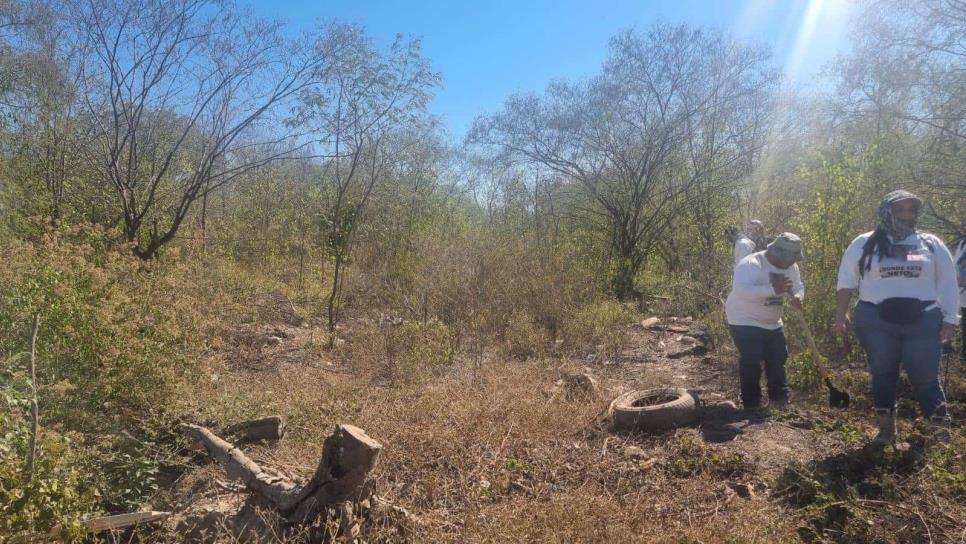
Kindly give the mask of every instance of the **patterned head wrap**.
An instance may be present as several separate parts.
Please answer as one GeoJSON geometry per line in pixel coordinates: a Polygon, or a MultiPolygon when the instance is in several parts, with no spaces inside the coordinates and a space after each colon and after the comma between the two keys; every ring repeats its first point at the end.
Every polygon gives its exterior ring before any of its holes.
{"type": "Polygon", "coordinates": [[[913,193],[903,190],[896,190],[886,195],[881,202],[878,210],[878,214],[880,222],[879,227],[883,229],[897,241],[905,238],[915,233],[915,228],[900,221],[895,217],[892,209],[892,205],[897,202],[905,200],[914,200],[917,204],[917,208],[921,209],[923,203],[921,199],[913,193]]]}
{"type": "Polygon", "coordinates": [[[863,253],[859,261],[859,269],[860,275],[864,276],[865,271],[870,270],[873,254],[881,261],[890,252],[893,241],[898,241],[916,233],[915,228],[898,220],[895,216],[892,207],[894,203],[906,200],[914,200],[917,204],[917,214],[924,202],[917,196],[910,192],[903,190],[896,190],[886,195],[881,202],[878,210],[879,220],[878,226],[863,247],[863,253]],[[888,239],[892,236],[892,242],[888,239]]]}

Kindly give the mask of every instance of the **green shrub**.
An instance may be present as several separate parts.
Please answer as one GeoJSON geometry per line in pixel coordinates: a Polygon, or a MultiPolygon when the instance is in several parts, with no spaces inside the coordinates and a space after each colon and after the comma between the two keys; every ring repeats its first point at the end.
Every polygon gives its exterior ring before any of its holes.
{"type": "Polygon", "coordinates": [[[37,446],[38,453],[31,478],[26,471],[26,461],[29,455],[31,431],[29,395],[15,385],[14,377],[22,377],[6,369],[0,387],[0,535],[12,535],[49,529],[59,523],[66,529],[77,529],[80,516],[96,508],[97,490],[89,484],[88,476],[83,469],[87,452],[67,436],[47,429],[39,436],[37,446]]]}
{"type": "Polygon", "coordinates": [[[0,354],[20,353],[29,348],[35,316],[41,316],[36,348],[37,393],[40,412],[37,457],[33,478],[28,484],[23,461],[29,448],[30,425],[28,408],[30,384],[23,357],[7,357],[0,365],[0,391],[4,405],[0,421],[0,533],[45,530],[57,523],[69,525],[90,512],[136,509],[154,492],[155,459],[152,453],[119,435],[121,431],[141,432],[168,408],[204,345],[202,304],[190,268],[179,263],[175,250],[162,262],[145,263],[132,256],[112,232],[92,227],[73,227],[48,231],[35,241],[12,240],[2,245],[6,263],[0,269],[0,354]]]}
{"type": "Polygon", "coordinates": [[[111,234],[95,229],[74,229],[64,232],[51,232],[40,243],[13,242],[4,248],[6,264],[0,271],[0,352],[10,353],[22,350],[28,341],[35,315],[42,317],[37,346],[39,383],[44,384],[40,401],[46,419],[63,423],[68,429],[90,431],[137,422],[143,414],[164,405],[178,377],[185,372],[191,345],[200,342],[194,333],[200,320],[190,301],[179,295],[185,288],[177,283],[175,274],[164,274],[124,252],[115,251],[107,244],[111,234]]]}
{"type": "Polygon", "coordinates": [[[820,382],[816,368],[809,352],[798,352],[790,354],[786,362],[786,372],[789,385],[794,389],[800,391],[815,391],[819,388],[820,382]]]}

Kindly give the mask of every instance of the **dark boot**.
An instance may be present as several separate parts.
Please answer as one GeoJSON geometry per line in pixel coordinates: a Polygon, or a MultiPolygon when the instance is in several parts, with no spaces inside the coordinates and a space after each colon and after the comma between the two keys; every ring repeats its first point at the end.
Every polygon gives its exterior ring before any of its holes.
{"type": "Polygon", "coordinates": [[[872,440],[873,445],[881,446],[894,445],[896,441],[896,411],[892,409],[876,408],[875,411],[877,424],[879,429],[878,433],[872,440]]]}
{"type": "Polygon", "coordinates": [[[944,405],[928,419],[933,432],[933,437],[938,443],[947,444],[951,441],[951,427],[952,421],[944,405]]]}

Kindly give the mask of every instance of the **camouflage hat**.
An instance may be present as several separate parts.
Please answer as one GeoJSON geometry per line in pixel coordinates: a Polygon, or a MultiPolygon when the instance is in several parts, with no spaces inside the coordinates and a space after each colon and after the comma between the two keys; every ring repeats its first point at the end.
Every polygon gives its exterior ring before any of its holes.
{"type": "Polygon", "coordinates": [[[882,228],[897,240],[901,240],[911,235],[915,232],[914,226],[906,224],[896,218],[891,207],[894,203],[907,200],[911,200],[915,201],[917,205],[917,209],[921,210],[923,202],[919,197],[912,193],[904,190],[895,190],[886,195],[882,200],[878,209],[879,225],[882,228]]]}
{"type": "Polygon", "coordinates": [[[920,207],[924,204],[921,198],[911,192],[899,189],[901,190],[896,190],[889,193],[884,197],[881,203],[883,205],[890,205],[896,202],[907,200],[915,200],[920,207]]]}
{"type": "Polygon", "coordinates": [[[767,251],[791,258],[795,262],[801,261],[803,257],[802,248],[802,242],[799,236],[789,232],[784,232],[777,237],[767,247],[767,251]]]}

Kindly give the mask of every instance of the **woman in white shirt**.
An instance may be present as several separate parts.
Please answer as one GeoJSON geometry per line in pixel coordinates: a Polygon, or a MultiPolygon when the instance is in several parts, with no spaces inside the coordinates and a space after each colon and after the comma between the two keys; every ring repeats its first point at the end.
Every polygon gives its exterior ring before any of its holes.
{"type": "Polygon", "coordinates": [[[835,330],[845,338],[850,328],[847,312],[852,294],[857,291],[859,300],[854,309],[854,330],[866,352],[872,380],[873,403],[879,430],[872,443],[883,445],[895,443],[895,408],[900,365],[904,368],[915,391],[916,398],[925,417],[941,425],[949,421],[945,396],[938,379],[942,343],[951,340],[959,321],[956,273],[950,252],[937,236],[915,230],[922,204],[921,198],[902,190],[887,194],[879,206],[880,225],[874,231],[862,234],[851,243],[843,256],[838,275],[835,330]]]}

